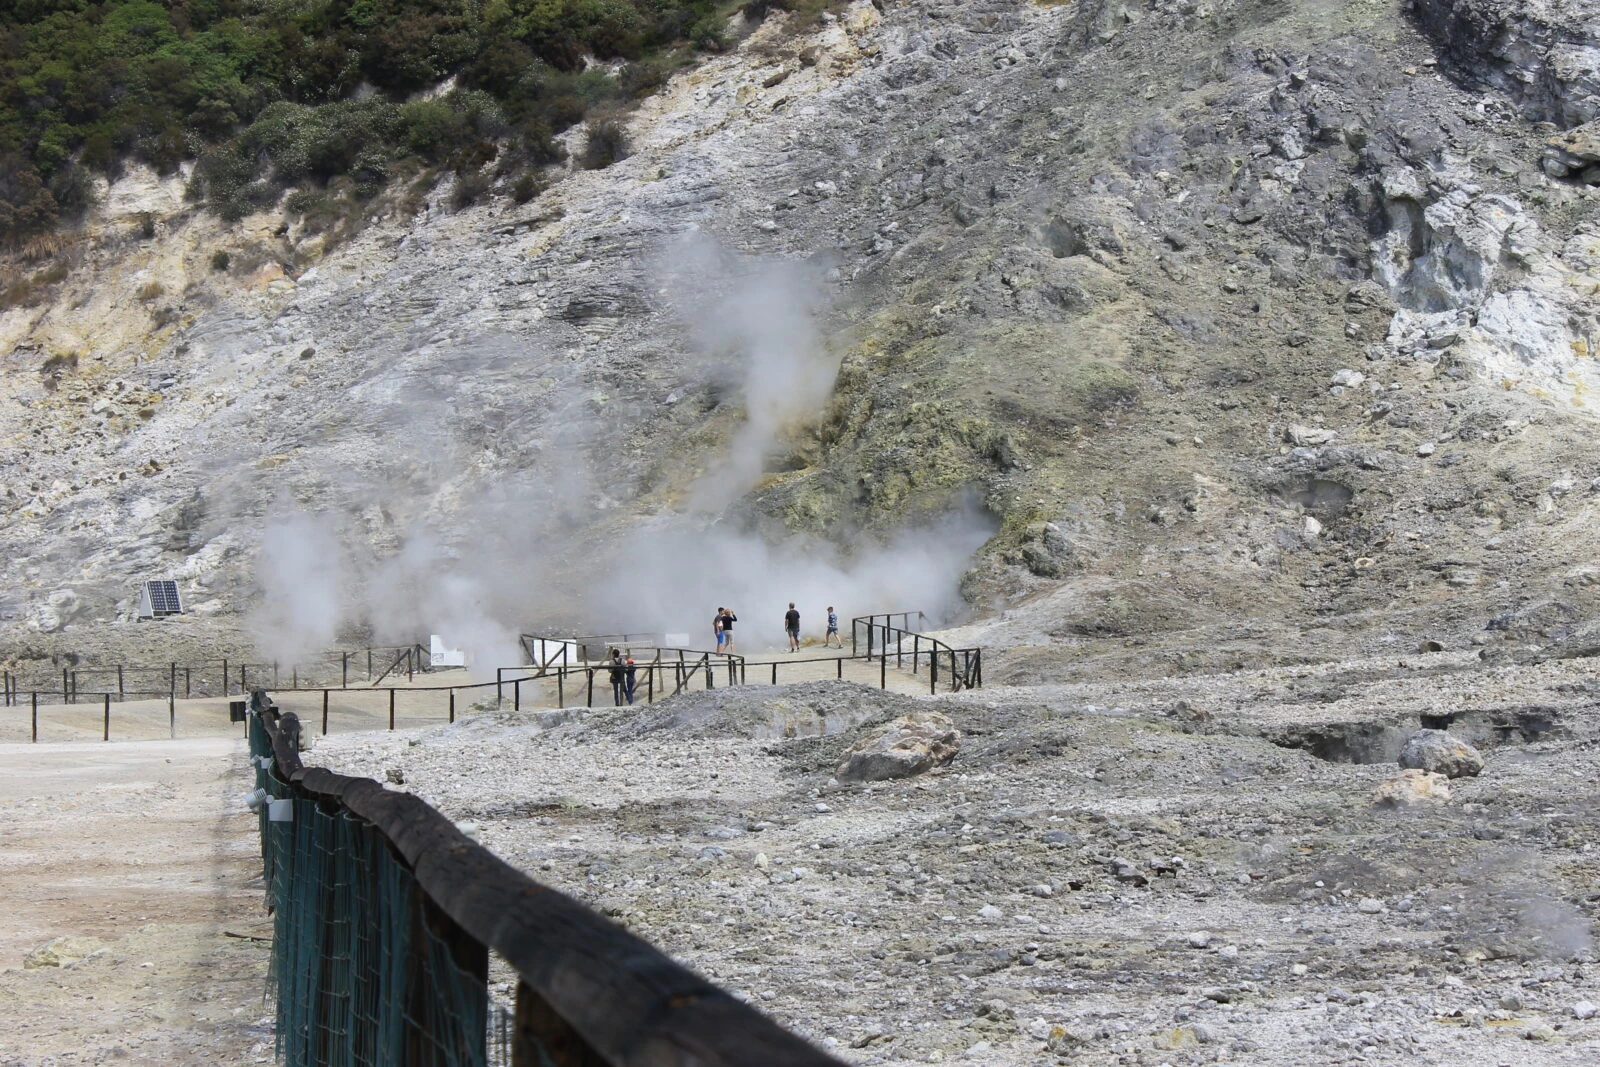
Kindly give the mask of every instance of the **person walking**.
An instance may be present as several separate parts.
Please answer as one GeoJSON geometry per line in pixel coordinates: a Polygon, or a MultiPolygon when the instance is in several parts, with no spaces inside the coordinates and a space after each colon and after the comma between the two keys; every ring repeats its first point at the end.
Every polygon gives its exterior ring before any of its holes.
{"type": "Polygon", "coordinates": [[[730,654],[734,653],[734,625],[737,621],[737,615],[727,608],[723,608],[721,615],[721,626],[723,637],[723,644],[720,650],[725,653],[730,654]]]}
{"type": "Polygon", "coordinates": [[[788,639],[790,652],[798,652],[800,647],[799,639],[800,623],[800,615],[793,602],[790,602],[785,617],[785,629],[788,639]]]}
{"type": "Polygon", "coordinates": [[[627,703],[631,705],[635,703],[635,697],[637,678],[637,668],[630,649],[625,658],[625,694],[627,703]]]}
{"type": "Polygon", "coordinates": [[[716,610],[713,621],[713,628],[716,644],[716,652],[721,653],[724,649],[725,633],[723,622],[725,608],[720,606],[716,610]]]}
{"type": "Polygon", "coordinates": [[[842,649],[842,639],[839,634],[838,617],[833,606],[829,605],[827,609],[827,625],[825,639],[825,645],[842,649]]]}
{"type": "Polygon", "coordinates": [[[610,680],[613,690],[614,706],[621,706],[624,701],[624,696],[626,668],[620,650],[613,648],[611,652],[611,659],[609,667],[610,680]]]}

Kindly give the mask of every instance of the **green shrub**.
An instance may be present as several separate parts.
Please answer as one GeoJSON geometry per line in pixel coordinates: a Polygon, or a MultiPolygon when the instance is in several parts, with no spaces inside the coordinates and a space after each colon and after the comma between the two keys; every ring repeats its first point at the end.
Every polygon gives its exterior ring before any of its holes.
{"type": "Polygon", "coordinates": [[[451,192],[451,202],[454,209],[459,211],[475,203],[489,188],[491,183],[489,178],[480,172],[473,171],[460,175],[457,179],[451,192]]]}
{"type": "Polygon", "coordinates": [[[221,250],[214,252],[210,260],[211,269],[215,272],[223,273],[228,272],[231,266],[231,256],[227,251],[221,250]]]}
{"type": "MultiPolygon", "coordinates": [[[[138,159],[167,175],[188,159],[198,161],[190,193],[230,220],[270,204],[287,188],[354,178],[357,198],[374,196],[407,157],[429,166],[456,166],[482,142],[497,142],[522,166],[563,159],[553,135],[607,108],[654,91],[693,48],[720,49],[726,5],[715,0],[14,0],[0,4],[0,242],[17,243],[83,213],[91,203],[89,172],[116,179],[127,159],[138,159]],[[455,75],[460,89],[439,99],[402,103],[405,98],[455,75]],[[584,66],[590,56],[629,61],[618,78],[584,66]],[[363,85],[376,91],[367,99],[353,99],[363,85]]],[[[605,134],[589,166],[620,158],[624,143],[605,134]]],[[[789,0],[785,6],[809,8],[826,0],[789,0]]]]}
{"type": "Polygon", "coordinates": [[[538,196],[548,186],[536,175],[528,171],[519,176],[512,186],[511,191],[511,199],[518,204],[524,204],[538,196]]]}
{"type": "Polygon", "coordinates": [[[56,172],[48,184],[48,189],[57,206],[60,219],[71,221],[80,220],[96,202],[96,194],[92,177],[86,168],[75,164],[68,164],[56,172]]]}
{"type": "Polygon", "coordinates": [[[0,153],[0,239],[13,244],[30,235],[51,228],[58,215],[58,207],[31,161],[13,153],[0,153]]]}
{"type": "Polygon", "coordinates": [[[580,162],[585,169],[595,170],[604,168],[628,155],[626,136],[621,126],[615,119],[605,118],[592,123],[580,162]]]}

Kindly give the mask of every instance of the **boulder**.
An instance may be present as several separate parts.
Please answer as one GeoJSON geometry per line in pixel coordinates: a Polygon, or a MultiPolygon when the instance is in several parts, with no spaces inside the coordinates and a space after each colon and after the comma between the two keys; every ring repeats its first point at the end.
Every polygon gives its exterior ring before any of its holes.
{"type": "Polygon", "coordinates": [[[1600,121],[1594,121],[1556,135],[1546,142],[1544,152],[1545,171],[1555,177],[1565,177],[1579,172],[1588,181],[1588,173],[1596,164],[1600,164],[1600,121]]]}
{"type": "Polygon", "coordinates": [[[958,752],[960,735],[948,717],[933,711],[896,719],[886,725],[882,731],[859,742],[838,764],[835,775],[840,782],[866,782],[914,776],[935,767],[950,763],[958,752]]]}
{"type": "Polygon", "coordinates": [[[1443,730],[1423,730],[1411,736],[1402,748],[1398,761],[1401,768],[1421,770],[1441,774],[1448,778],[1478,776],[1484,765],[1484,760],[1476,748],[1443,730]]]}
{"type": "Polygon", "coordinates": [[[1329,443],[1337,436],[1336,431],[1299,425],[1290,425],[1284,432],[1285,441],[1298,447],[1318,447],[1329,443]]]}
{"type": "Polygon", "coordinates": [[[1448,781],[1444,775],[1416,769],[1408,769],[1381,784],[1374,792],[1374,804],[1381,808],[1409,808],[1444,804],[1450,800],[1448,781]]]}

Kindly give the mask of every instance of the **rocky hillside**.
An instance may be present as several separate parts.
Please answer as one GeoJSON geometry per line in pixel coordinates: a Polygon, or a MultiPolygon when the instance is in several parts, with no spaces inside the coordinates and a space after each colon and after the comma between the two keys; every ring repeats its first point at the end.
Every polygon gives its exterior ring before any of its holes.
{"type": "MultiPolygon", "coordinates": [[[[196,613],[158,636],[234,643],[255,592],[264,516],[296,507],[336,519],[340,537],[377,562],[434,538],[425,560],[478,560],[493,613],[522,621],[580,617],[605,549],[667,520],[862,545],[976,503],[995,531],[963,583],[1001,680],[1061,676],[1087,655],[1161,672],[1442,644],[1579,642],[1600,601],[1596,543],[1600,318],[1600,8],[1590,0],[1378,2],[891,0],[855,4],[809,33],[786,32],[783,13],[731,28],[737,47],[675,77],[627,120],[631,155],[603,170],[562,172],[527,204],[500,193],[455,211],[449,185],[392,190],[338,240],[272,210],[227,225],[183,198],[183,182],[134,173],[108,190],[94,219],[46,264],[12,260],[5,269],[44,295],[0,311],[0,550],[8,562],[0,599],[7,650],[40,651],[111,641],[153,649],[156,630],[102,626],[129,617],[139,578],[178,576],[196,613]]],[[[344,582],[309,562],[295,573],[307,584],[344,582]]]]}

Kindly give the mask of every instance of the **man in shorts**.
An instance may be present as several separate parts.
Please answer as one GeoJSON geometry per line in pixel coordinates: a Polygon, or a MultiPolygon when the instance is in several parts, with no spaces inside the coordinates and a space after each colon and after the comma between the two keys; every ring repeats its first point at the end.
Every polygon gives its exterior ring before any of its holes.
{"type": "Polygon", "coordinates": [[[800,616],[793,602],[790,602],[785,617],[785,628],[788,639],[790,652],[797,652],[800,648],[799,638],[800,622],[800,616]]]}
{"type": "Polygon", "coordinates": [[[827,609],[827,625],[825,639],[825,645],[842,648],[842,640],[839,635],[838,622],[838,617],[833,606],[829,605],[827,609]]]}
{"type": "Polygon", "coordinates": [[[721,653],[724,649],[725,633],[723,625],[723,614],[726,609],[719,606],[716,610],[713,621],[713,627],[716,644],[716,652],[721,653]]]}

